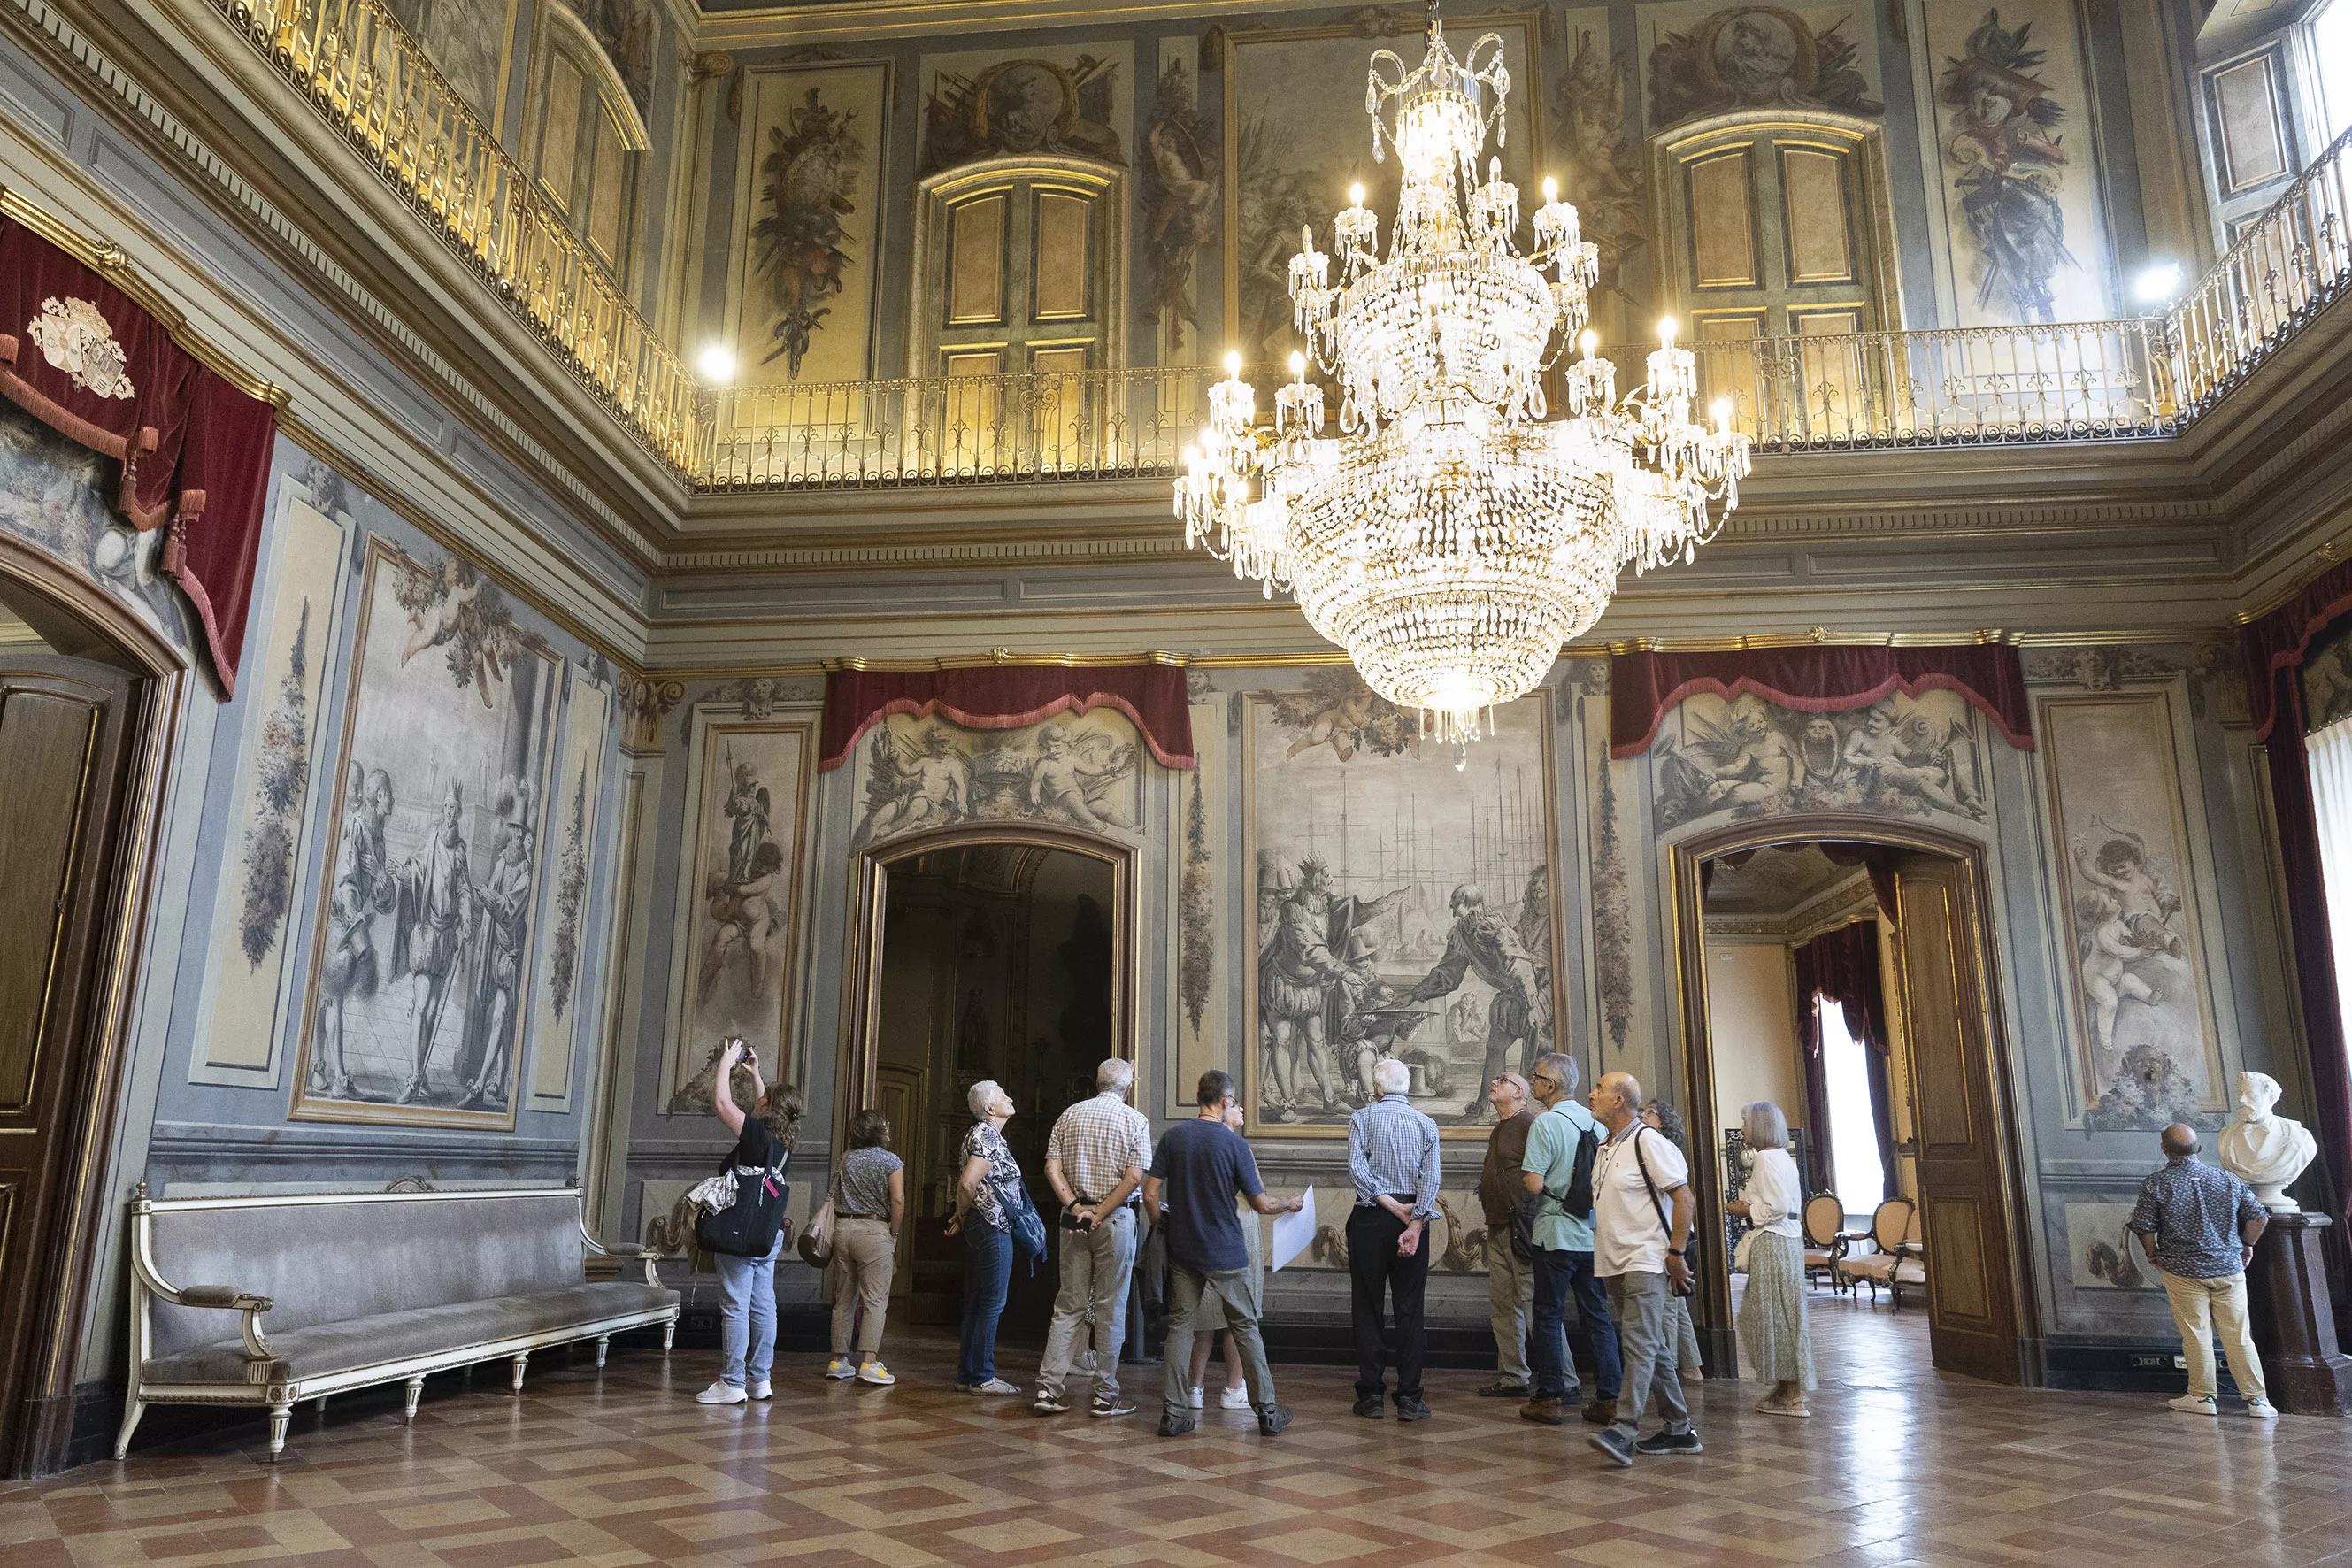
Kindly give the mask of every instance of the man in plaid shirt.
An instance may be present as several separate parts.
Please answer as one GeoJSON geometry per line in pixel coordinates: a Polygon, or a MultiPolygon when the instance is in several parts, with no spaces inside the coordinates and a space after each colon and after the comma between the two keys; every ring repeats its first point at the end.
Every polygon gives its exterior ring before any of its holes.
{"type": "Polygon", "coordinates": [[[2193,1127],[2175,1122],[2160,1135],[2167,1165],[2145,1179],[2126,1227],[2137,1234],[2149,1262],[2159,1271],[2189,1365],[2189,1392],[2168,1403],[2173,1409],[2210,1416],[2217,1413],[2213,1328],[2217,1321],[2224,1339],[2231,1370],[2253,1419],[2274,1419],[2276,1410],[2267,1400],[2262,1365],[2248,1328],[2245,1268],[2267,1223],[2267,1212],[2242,1181],[2231,1172],[2199,1163],[2200,1137],[2193,1127]]]}
{"type": "Polygon", "coordinates": [[[1136,1406],[1120,1397],[1117,1365],[1125,1337],[1128,1294],[1138,1245],[1133,1199],[1152,1160],[1149,1122],[1125,1101],[1134,1079],[1133,1063],[1111,1058],[1097,1066],[1096,1095],[1064,1110],[1048,1137],[1045,1173],[1062,1204],[1059,1288],[1039,1376],[1034,1413],[1048,1416],[1066,1410],[1064,1394],[1072,1363],[1073,1343],[1082,1321],[1092,1323],[1096,1382],[1090,1414],[1100,1418],[1133,1414],[1136,1406]]]}

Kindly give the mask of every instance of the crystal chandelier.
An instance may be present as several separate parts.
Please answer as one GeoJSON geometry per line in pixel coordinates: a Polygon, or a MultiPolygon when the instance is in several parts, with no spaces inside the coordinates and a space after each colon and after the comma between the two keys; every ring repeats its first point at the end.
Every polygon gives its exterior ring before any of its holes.
{"type": "Polygon", "coordinates": [[[1376,160],[1394,153],[1402,171],[1397,216],[1385,259],[1360,185],[1333,224],[1338,276],[1307,229],[1288,272],[1295,325],[1341,395],[1335,436],[1326,436],[1323,389],[1306,378],[1306,354],[1291,355],[1292,381],[1276,391],[1271,426],[1256,423],[1255,393],[1231,354],[1227,379],[1209,389],[1209,424],[1185,455],[1175,499],[1188,538],[1265,586],[1289,590],[1316,630],[1344,648],[1374,691],[1423,715],[1423,727],[1461,748],[1482,732],[1481,712],[1533,689],[1570,641],[1598,619],[1625,563],[1642,570],[1682,558],[1713,536],[1748,468],[1748,439],[1731,430],[1728,400],[1717,402],[1713,432],[1692,421],[1696,365],[1665,321],[1643,384],[1622,398],[1586,323],[1598,255],[1549,178],[1523,253],[1518,191],[1490,159],[1483,184],[1476,166],[1490,132],[1499,149],[1510,82],[1496,35],[1481,36],[1461,63],[1450,54],[1432,0],[1424,62],[1412,72],[1388,48],[1372,55],[1366,98],[1376,160]],[[1544,382],[1581,330],[1581,358],[1559,369],[1567,417],[1548,419],[1544,382]]]}

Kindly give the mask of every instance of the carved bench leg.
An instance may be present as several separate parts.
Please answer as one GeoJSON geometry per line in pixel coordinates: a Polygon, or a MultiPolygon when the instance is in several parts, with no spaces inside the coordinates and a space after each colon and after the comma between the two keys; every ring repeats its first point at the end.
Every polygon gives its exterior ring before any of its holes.
{"type": "Polygon", "coordinates": [[[595,1338],[595,1365],[601,1372],[606,1365],[611,1335],[604,1335],[595,1338]]]}
{"type": "Polygon", "coordinates": [[[269,1413],[269,1455],[272,1464],[277,1461],[284,1447],[290,1417],[290,1404],[278,1404],[271,1406],[269,1413]]]}
{"type": "Polygon", "coordinates": [[[404,1418],[412,1422],[416,1415],[425,1379],[421,1374],[405,1381],[404,1418]]]}
{"type": "Polygon", "coordinates": [[[123,1459],[146,1407],[145,1402],[133,1393],[127,1400],[122,1422],[114,1447],[114,1457],[119,1461],[123,1459]]]}
{"type": "Polygon", "coordinates": [[[528,1352],[517,1353],[512,1359],[512,1377],[511,1391],[518,1395],[522,1392],[524,1384],[525,1369],[529,1357],[528,1352]]]}
{"type": "Polygon", "coordinates": [[[677,1321],[676,1315],[664,1323],[662,1348],[664,1355],[667,1356],[672,1351],[677,1321]]]}
{"type": "Polygon", "coordinates": [[[314,1402],[314,1412],[323,1414],[327,1408],[328,1399],[324,1394],[316,1398],[314,1402]]]}

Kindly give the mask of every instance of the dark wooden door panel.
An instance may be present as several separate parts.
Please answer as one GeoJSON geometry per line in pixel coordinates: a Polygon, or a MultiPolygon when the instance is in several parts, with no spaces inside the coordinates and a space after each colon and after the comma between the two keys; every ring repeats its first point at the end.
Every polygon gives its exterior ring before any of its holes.
{"type": "Polygon", "coordinates": [[[1917,1175],[1926,1251],[1932,1355],[1936,1367],[2011,1384],[2024,1381],[2000,1116],[1999,1080],[1987,1027],[1973,889],[1966,868],[1958,861],[1923,856],[1906,859],[1898,868],[1899,936],[1919,1144],[1917,1175]]]}
{"type": "Polygon", "coordinates": [[[0,801],[6,801],[5,832],[0,832],[0,1117],[26,1114],[45,1034],[50,1025],[79,822],[89,805],[89,765],[104,712],[102,703],[47,690],[0,689],[0,801]]]}

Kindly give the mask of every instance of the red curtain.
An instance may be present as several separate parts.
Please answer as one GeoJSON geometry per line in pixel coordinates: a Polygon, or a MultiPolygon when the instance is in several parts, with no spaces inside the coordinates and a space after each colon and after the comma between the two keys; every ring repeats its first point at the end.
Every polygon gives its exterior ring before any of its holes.
{"type": "Polygon", "coordinates": [[[1832,1190],[1833,1183],[1828,1094],[1817,1005],[1840,1005],[1848,1034],[1863,1046],[1871,1074],[1874,1128],[1890,1196],[1894,1189],[1895,1171],[1890,1104],[1886,1088],[1885,1059],[1890,1050],[1881,983],[1877,921],[1860,921],[1823,934],[1795,949],[1792,955],[1799,1001],[1800,1044],[1815,1169],[1811,1174],[1814,1190],[1832,1190]]]}
{"type": "Polygon", "coordinates": [[[1750,691],[1782,706],[1811,712],[1842,711],[1870,706],[1898,691],[1914,696],[1926,689],[1951,689],[1987,714],[2012,747],[2032,750],[2030,710],[2018,650],[2005,644],[1915,647],[1811,646],[1705,653],[1634,652],[1614,655],[1612,660],[1612,758],[1626,760],[1648,751],[1667,711],[1693,692],[1710,692],[1727,699],[1750,691]]]}
{"type": "Polygon", "coordinates": [[[916,670],[836,668],[828,672],[819,768],[826,772],[840,766],[870,726],[890,714],[940,715],[969,729],[1009,729],[1033,724],[1063,711],[1083,712],[1108,705],[1132,720],[1154,757],[1167,767],[1188,770],[1195,766],[1185,669],[1180,666],[1150,661],[1114,666],[1086,666],[987,664],[916,670]]]}
{"type": "MultiPolygon", "coordinates": [[[[2321,1166],[2329,1183],[2329,1207],[2342,1220],[2352,1191],[2352,1069],[2341,1019],[2333,944],[2305,743],[2308,730],[2299,670],[2316,636],[2352,608],[2352,563],[2329,569],[2288,604],[2242,628],[2242,643],[2257,734],[2267,741],[2269,777],[2277,827],[2301,1009],[2315,1088],[2321,1166]]],[[[2343,1267],[2346,1232],[2341,1225],[2329,1231],[2331,1260],[2343,1267]]],[[[2338,1311],[2352,1315],[2352,1301],[2338,1294],[2338,1311]]]]}
{"type": "Polygon", "coordinates": [[[122,468],[114,504],[130,524],[142,531],[169,526],[162,565],[188,595],[204,627],[206,647],[226,696],[233,693],[244,639],[275,434],[275,407],[236,388],[173,342],[167,327],[107,279],[23,226],[0,216],[0,392],[68,438],[118,460],[122,468]]]}

